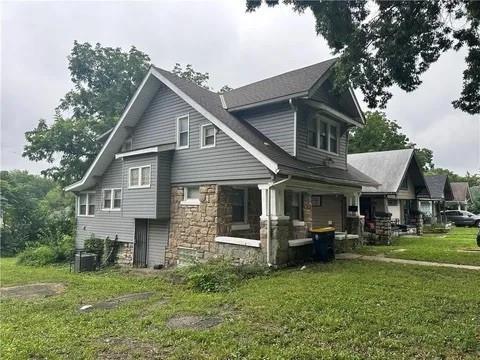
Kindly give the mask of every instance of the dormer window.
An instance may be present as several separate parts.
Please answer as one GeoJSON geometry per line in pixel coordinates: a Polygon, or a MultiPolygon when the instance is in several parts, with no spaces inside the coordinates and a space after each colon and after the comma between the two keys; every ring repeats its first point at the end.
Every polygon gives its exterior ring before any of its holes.
{"type": "Polygon", "coordinates": [[[315,118],[310,118],[307,122],[307,145],[324,151],[337,154],[338,153],[339,125],[333,121],[325,119],[315,118]]]}

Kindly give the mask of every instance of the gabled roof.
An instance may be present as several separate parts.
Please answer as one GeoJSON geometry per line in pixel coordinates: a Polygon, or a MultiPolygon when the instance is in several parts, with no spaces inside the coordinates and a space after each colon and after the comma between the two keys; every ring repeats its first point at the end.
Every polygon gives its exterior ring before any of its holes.
{"type": "Polygon", "coordinates": [[[179,77],[165,70],[152,66],[136,93],[127,106],[118,123],[109,135],[107,140],[96,158],[82,179],[78,182],[67,187],[66,191],[78,191],[87,189],[95,184],[95,177],[101,176],[129,134],[129,129],[136,125],[153,97],[161,86],[166,86],[174,92],[197,111],[240,145],[253,156],[275,174],[289,174],[294,173],[298,176],[308,177],[331,183],[340,183],[353,186],[365,185],[377,186],[376,182],[367,176],[353,169],[341,170],[325,167],[321,168],[316,164],[312,164],[297,160],[274,143],[246,121],[242,121],[224,108],[220,95],[203,88],[194,83],[179,77]]]}
{"type": "Polygon", "coordinates": [[[432,199],[445,200],[449,200],[453,199],[452,191],[450,183],[448,179],[447,175],[428,175],[424,177],[429,191],[431,200],[432,199]]]}
{"type": "Polygon", "coordinates": [[[310,90],[322,80],[326,79],[326,75],[338,59],[335,58],[302,68],[291,71],[259,81],[237,88],[223,94],[226,107],[229,111],[244,108],[254,104],[263,103],[270,101],[302,96],[308,96],[310,90]]]}
{"type": "Polygon", "coordinates": [[[452,190],[453,194],[453,200],[456,201],[463,202],[467,202],[471,197],[469,186],[467,182],[452,182],[451,185],[452,190]]]}
{"type": "Polygon", "coordinates": [[[396,194],[399,189],[401,183],[408,170],[412,164],[416,167],[415,182],[415,186],[426,188],[426,184],[417,162],[413,149],[397,150],[351,154],[348,155],[348,163],[376,181],[381,185],[377,188],[363,186],[362,193],[396,194]]]}

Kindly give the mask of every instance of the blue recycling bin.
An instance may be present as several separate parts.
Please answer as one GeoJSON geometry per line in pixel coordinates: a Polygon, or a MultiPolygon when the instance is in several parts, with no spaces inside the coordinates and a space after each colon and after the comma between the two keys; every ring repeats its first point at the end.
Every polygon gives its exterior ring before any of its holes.
{"type": "Polygon", "coordinates": [[[316,261],[327,262],[335,260],[335,227],[318,227],[311,230],[314,253],[314,258],[316,261]]]}

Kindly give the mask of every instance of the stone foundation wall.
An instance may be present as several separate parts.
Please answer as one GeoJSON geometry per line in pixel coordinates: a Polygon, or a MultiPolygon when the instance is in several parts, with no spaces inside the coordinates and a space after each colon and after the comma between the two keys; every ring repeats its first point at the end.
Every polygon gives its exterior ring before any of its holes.
{"type": "Polygon", "coordinates": [[[375,221],[375,234],[377,235],[376,244],[390,245],[392,236],[391,221],[391,215],[386,213],[385,212],[384,216],[376,216],[375,221]]]}
{"type": "Polygon", "coordinates": [[[118,243],[118,249],[116,263],[122,266],[133,266],[134,244],[132,243],[120,243],[122,242],[118,243]]]}
{"type": "Polygon", "coordinates": [[[412,226],[413,224],[416,228],[416,234],[419,236],[423,235],[424,223],[423,213],[417,213],[412,216],[411,220],[412,226]]]}
{"type": "Polygon", "coordinates": [[[263,264],[266,262],[265,253],[262,248],[258,248],[238,245],[218,243],[216,244],[217,252],[217,256],[219,256],[232,260],[233,263],[238,265],[247,264],[251,264],[255,263],[259,264],[263,264]]]}

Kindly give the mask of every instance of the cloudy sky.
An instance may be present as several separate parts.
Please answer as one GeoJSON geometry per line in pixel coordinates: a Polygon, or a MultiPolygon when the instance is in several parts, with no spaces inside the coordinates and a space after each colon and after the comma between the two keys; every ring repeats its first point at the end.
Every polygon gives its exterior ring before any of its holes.
{"type": "MultiPolygon", "coordinates": [[[[191,63],[197,71],[211,73],[210,85],[217,90],[225,84],[235,87],[327,59],[332,56],[324,40],[315,36],[313,16],[309,13],[296,15],[288,7],[264,8],[252,14],[245,13],[243,0],[235,1],[73,2],[1,2],[1,169],[22,168],[37,173],[45,167],[45,163],[33,163],[21,157],[24,144],[24,132],[33,129],[40,117],[51,121],[53,111],[60,99],[72,86],[67,67],[67,57],[75,40],[128,49],[132,44],[148,54],[156,66],[171,70],[176,62],[183,64],[191,63]]],[[[448,168],[462,174],[480,169],[480,119],[453,109],[450,102],[460,94],[465,53],[451,52],[443,56],[423,77],[424,82],[418,90],[408,94],[396,89],[385,111],[390,118],[397,120],[411,140],[420,146],[433,149],[435,166],[448,168]]]]}

